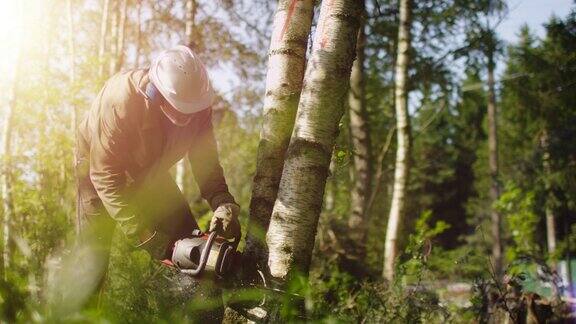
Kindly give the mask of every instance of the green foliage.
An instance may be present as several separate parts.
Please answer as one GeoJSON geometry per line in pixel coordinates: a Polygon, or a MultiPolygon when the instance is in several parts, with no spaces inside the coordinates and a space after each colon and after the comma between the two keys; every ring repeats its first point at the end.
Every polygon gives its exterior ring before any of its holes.
{"type": "Polygon", "coordinates": [[[512,261],[524,256],[534,256],[539,254],[540,250],[536,236],[536,231],[539,221],[539,217],[534,211],[534,192],[525,192],[512,183],[508,183],[499,199],[495,204],[496,209],[505,219],[511,234],[512,244],[509,245],[506,252],[508,260],[512,261]]]}
{"type": "Polygon", "coordinates": [[[311,279],[311,294],[308,303],[310,312],[313,318],[328,322],[333,321],[356,322],[366,321],[372,323],[382,322],[401,323],[443,322],[450,317],[446,309],[440,305],[438,295],[423,284],[423,278],[429,279],[433,276],[428,267],[428,258],[432,247],[431,241],[449,227],[446,223],[441,221],[430,224],[431,214],[428,210],[416,222],[415,233],[410,235],[409,243],[405,253],[406,260],[397,265],[398,279],[391,283],[385,283],[380,280],[368,278],[361,280],[348,272],[341,270],[337,263],[329,261],[319,265],[312,270],[311,279]]]}
{"type": "MultiPolygon", "coordinates": [[[[414,133],[413,174],[409,188],[409,214],[401,238],[407,246],[397,265],[399,274],[395,282],[385,283],[380,278],[386,223],[394,163],[394,140],[381,162],[383,175],[368,218],[367,258],[363,261],[342,253],[350,210],[351,158],[347,120],[342,121],[335,149],[310,277],[296,275],[286,288],[289,294],[279,295],[281,317],[299,322],[301,300],[290,294],[302,295],[308,320],[328,322],[382,322],[399,323],[480,321],[489,311],[485,308],[491,279],[488,256],[491,242],[481,239],[489,217],[487,154],[485,123],[484,57],[494,51],[505,54],[506,71],[498,87],[501,183],[507,184],[495,206],[506,220],[505,240],[510,275],[517,277],[535,270],[537,262],[523,263],[526,255],[543,260],[545,207],[551,208],[555,215],[558,247],[552,259],[561,259],[576,249],[576,157],[576,90],[576,63],[575,14],[549,20],[543,40],[526,28],[520,30],[520,41],[503,52],[496,33],[482,25],[485,17],[504,10],[503,1],[461,1],[444,0],[416,2],[413,55],[410,73],[410,102],[414,133]],[[448,296],[445,283],[469,283],[476,281],[475,291],[461,294],[466,303],[456,305],[448,296]],[[466,57],[465,75],[460,75],[457,59],[466,57]],[[465,45],[460,38],[462,25],[470,27],[465,45]],[[550,170],[546,173],[542,164],[545,153],[549,153],[550,170]],[[550,138],[548,148],[540,144],[544,133],[550,138]]],[[[161,283],[166,274],[146,253],[130,249],[121,237],[116,237],[106,285],[99,299],[64,319],[52,313],[46,302],[49,267],[69,255],[74,235],[75,196],[73,110],[82,116],[107,77],[114,35],[107,36],[104,75],[98,76],[99,60],[97,56],[101,9],[94,1],[74,1],[75,79],[71,81],[66,20],[55,18],[67,1],[46,1],[36,9],[39,23],[30,25],[23,56],[24,61],[14,103],[15,112],[11,165],[14,217],[11,222],[10,265],[0,278],[0,321],[13,322],[181,322],[187,319],[185,312],[175,309],[170,291],[161,283]]],[[[220,156],[230,190],[242,207],[241,222],[245,229],[261,121],[262,91],[270,25],[268,20],[274,9],[270,1],[224,1],[224,7],[200,0],[193,37],[199,54],[222,80],[229,76],[241,86],[223,90],[215,109],[215,122],[220,156]]],[[[367,53],[365,82],[372,140],[376,157],[384,145],[394,122],[393,72],[397,26],[396,1],[378,1],[379,10],[368,0],[367,53]]],[[[126,35],[126,69],[139,62],[143,66],[159,49],[184,41],[184,1],[142,1],[130,1],[126,35]],[[135,4],[143,4],[140,44],[137,39],[135,4]],[[134,55],[139,45],[141,58],[134,55]]],[[[184,193],[202,230],[206,228],[211,216],[210,207],[202,201],[188,166],[184,182],[184,193]]],[[[214,299],[204,298],[185,311],[197,311],[214,306],[214,299]]],[[[11,80],[0,78],[0,91],[7,94],[12,87],[11,80]]],[[[262,295],[249,290],[244,296],[253,301],[262,295]]],[[[0,97],[2,107],[12,103],[8,95],[0,97]]],[[[0,112],[0,125],[5,127],[4,108],[0,112]]]]}
{"type": "Polygon", "coordinates": [[[426,211],[416,220],[414,234],[410,234],[409,242],[406,248],[406,254],[411,258],[399,266],[399,274],[404,277],[405,283],[415,283],[419,284],[423,279],[424,271],[428,270],[428,258],[433,248],[432,244],[432,240],[450,227],[448,224],[443,221],[439,221],[430,226],[429,222],[432,216],[431,211],[426,211]]]}
{"type": "Polygon", "coordinates": [[[428,259],[428,267],[430,272],[434,274],[435,278],[443,280],[458,281],[465,281],[470,282],[479,278],[484,278],[489,277],[489,269],[486,254],[473,246],[465,245],[455,249],[447,250],[440,248],[433,249],[428,259]]]}
{"type": "Polygon", "coordinates": [[[312,300],[308,302],[311,306],[310,314],[313,319],[325,322],[360,322],[365,321],[371,323],[421,323],[429,321],[436,323],[444,322],[449,316],[444,308],[439,305],[438,296],[433,292],[423,287],[415,286],[387,285],[380,281],[359,281],[348,273],[340,272],[336,267],[324,277],[312,277],[312,300]]]}

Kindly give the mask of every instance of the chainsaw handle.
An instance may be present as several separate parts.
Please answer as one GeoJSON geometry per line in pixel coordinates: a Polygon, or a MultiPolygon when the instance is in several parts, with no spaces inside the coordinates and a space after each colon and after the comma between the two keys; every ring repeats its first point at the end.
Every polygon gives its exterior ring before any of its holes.
{"type": "Polygon", "coordinates": [[[208,237],[205,247],[202,252],[201,255],[198,267],[195,269],[181,269],[181,273],[188,274],[194,276],[198,276],[204,269],[206,265],[209,253],[210,253],[211,247],[216,236],[216,232],[211,232],[208,237]]]}
{"type": "MultiPolygon", "coordinates": [[[[231,239],[227,239],[221,236],[217,236],[218,238],[226,240],[227,242],[232,244],[234,247],[236,249],[241,239],[241,232],[239,236],[235,236],[231,239]]],[[[210,232],[203,233],[199,230],[197,231],[198,235],[208,235],[208,233],[210,233],[211,234],[217,232],[215,231],[210,232]]]]}

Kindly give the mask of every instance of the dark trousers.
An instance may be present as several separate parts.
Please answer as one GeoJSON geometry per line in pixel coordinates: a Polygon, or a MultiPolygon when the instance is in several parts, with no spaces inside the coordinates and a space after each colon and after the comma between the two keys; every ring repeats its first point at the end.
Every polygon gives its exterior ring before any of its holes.
{"type": "MultiPolygon", "coordinates": [[[[92,269],[93,273],[97,278],[91,303],[98,302],[108,267],[112,239],[116,224],[106,211],[89,177],[89,167],[87,159],[78,153],[76,162],[77,182],[77,230],[79,242],[79,246],[88,246],[97,269],[92,269]]],[[[175,269],[158,263],[156,272],[162,274],[155,277],[156,285],[162,296],[166,296],[176,312],[192,322],[221,322],[223,314],[223,308],[219,290],[209,281],[202,282],[181,273],[175,269]]],[[[146,213],[146,218],[158,220],[152,223],[152,230],[161,231],[175,239],[189,237],[192,231],[198,227],[186,200],[168,172],[154,176],[152,180],[146,182],[146,188],[142,188],[142,199],[138,200],[140,204],[139,209],[146,213]]]]}

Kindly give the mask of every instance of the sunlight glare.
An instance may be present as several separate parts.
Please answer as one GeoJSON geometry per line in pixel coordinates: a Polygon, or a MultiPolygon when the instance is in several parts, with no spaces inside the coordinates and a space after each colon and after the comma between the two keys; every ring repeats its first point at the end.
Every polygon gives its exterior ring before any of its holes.
{"type": "Polygon", "coordinates": [[[22,39],[22,1],[0,0],[0,80],[3,81],[10,78],[14,67],[22,39]]]}

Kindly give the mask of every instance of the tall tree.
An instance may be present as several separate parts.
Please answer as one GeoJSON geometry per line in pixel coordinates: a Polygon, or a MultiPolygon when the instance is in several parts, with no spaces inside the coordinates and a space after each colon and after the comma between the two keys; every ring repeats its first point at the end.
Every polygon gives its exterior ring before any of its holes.
{"type": "MultiPolygon", "coordinates": [[[[488,109],[487,113],[488,121],[488,137],[489,169],[491,182],[489,194],[492,205],[500,198],[500,192],[498,154],[497,107],[495,88],[495,78],[494,73],[496,65],[495,60],[497,41],[493,29],[488,28],[485,32],[485,44],[487,63],[488,109]]],[[[501,216],[497,210],[492,206],[491,208],[491,232],[493,241],[492,244],[492,254],[495,274],[501,274],[503,261],[502,258],[502,234],[501,230],[502,224],[501,216]]]]}
{"type": "Polygon", "coordinates": [[[405,214],[407,185],[410,172],[410,159],[411,141],[410,118],[408,111],[408,70],[410,59],[411,33],[412,19],[412,0],[400,0],[400,18],[398,32],[398,46],[395,73],[395,103],[397,138],[397,147],[394,177],[394,186],[385,240],[385,248],[383,274],[384,278],[388,280],[392,280],[394,276],[394,266],[398,253],[398,239],[401,223],[405,214]]]}
{"type": "Polygon", "coordinates": [[[309,269],[314,242],[333,148],[338,130],[339,122],[343,114],[351,68],[355,54],[355,48],[361,14],[360,6],[356,0],[323,1],[311,56],[308,64],[294,129],[287,152],[278,194],[274,207],[266,239],[269,249],[268,263],[271,276],[278,282],[285,284],[298,273],[306,275],[309,269]]]}
{"type": "Polygon", "coordinates": [[[185,10],[186,10],[185,33],[185,41],[187,45],[193,47],[196,41],[194,38],[195,34],[196,22],[196,14],[198,5],[196,0],[187,0],[185,10]]]}
{"type": "MultiPolygon", "coordinates": [[[[75,86],[76,72],[75,55],[76,57],[74,33],[73,7],[73,0],[67,0],[67,15],[68,37],[68,49],[70,58],[69,79],[70,86],[71,88],[75,86]]],[[[78,113],[77,108],[74,102],[72,102],[72,124],[71,122],[72,133],[74,134],[78,124],[78,113]]]]}
{"type": "Polygon", "coordinates": [[[106,40],[108,32],[109,8],[111,0],[103,0],[102,9],[101,19],[100,24],[100,34],[98,52],[98,76],[103,79],[104,76],[105,57],[106,45],[106,40]]]}
{"type": "Polygon", "coordinates": [[[10,241],[11,237],[11,225],[13,214],[12,188],[11,184],[12,180],[11,141],[14,118],[14,106],[16,102],[15,93],[16,81],[14,81],[11,97],[6,113],[6,117],[3,131],[2,156],[2,186],[1,190],[2,196],[2,225],[3,243],[2,264],[3,274],[10,267],[11,253],[10,241]]]}
{"type": "Polygon", "coordinates": [[[490,183],[488,190],[488,195],[490,203],[490,223],[492,242],[492,263],[494,271],[498,276],[502,273],[503,257],[502,219],[495,207],[495,202],[499,199],[500,193],[499,165],[498,160],[498,114],[495,84],[496,57],[501,52],[501,44],[496,33],[496,28],[503,19],[507,9],[506,2],[502,0],[479,1],[471,20],[467,25],[468,39],[470,54],[479,54],[469,56],[473,61],[475,60],[486,68],[487,74],[486,80],[487,86],[488,164],[490,183]],[[494,22],[494,18],[499,19],[494,22]]]}
{"type": "Polygon", "coordinates": [[[128,0],[113,0],[113,13],[111,27],[112,28],[111,32],[110,67],[110,75],[117,73],[122,67],[124,59],[124,44],[127,16],[128,4],[128,0]]]}
{"type": "Polygon", "coordinates": [[[2,272],[5,277],[6,272],[10,267],[12,259],[12,227],[14,215],[13,186],[12,188],[13,174],[12,147],[16,106],[18,102],[18,93],[20,80],[21,76],[22,50],[18,47],[17,61],[11,87],[2,136],[2,162],[0,172],[2,207],[2,236],[3,240],[2,249],[2,272]]]}
{"type": "Polygon", "coordinates": [[[120,7],[120,17],[118,27],[119,29],[117,43],[117,52],[115,58],[115,72],[117,72],[123,67],[125,58],[125,44],[126,34],[127,20],[128,4],[128,0],[122,0],[120,7]]]}
{"type": "Polygon", "coordinates": [[[553,198],[551,179],[553,173],[551,164],[550,145],[550,140],[547,128],[544,128],[540,137],[540,144],[542,151],[542,166],[546,199],[545,209],[547,246],[549,254],[554,254],[557,245],[556,240],[557,235],[556,232],[556,218],[552,202],[553,198]]]}
{"type": "MultiPolygon", "coordinates": [[[[359,30],[356,48],[356,59],[353,64],[350,80],[349,103],[349,119],[350,135],[353,151],[353,186],[350,195],[351,213],[348,223],[348,227],[351,239],[354,245],[353,250],[349,255],[362,260],[365,254],[365,250],[368,210],[368,200],[371,195],[372,177],[372,152],[370,134],[368,111],[366,106],[365,79],[364,65],[365,55],[365,28],[363,22],[359,30]]],[[[365,5],[364,1],[360,1],[364,17],[365,14],[365,5]]]]}
{"type": "MultiPolygon", "coordinates": [[[[185,7],[185,26],[184,41],[187,46],[193,48],[196,41],[194,38],[195,32],[196,22],[195,22],[197,6],[196,0],[187,0],[185,7]]],[[[186,158],[182,158],[176,165],[176,182],[181,190],[185,193],[186,189],[184,183],[186,176],[186,158]]]]}
{"type": "Polygon", "coordinates": [[[135,43],[136,48],[135,52],[134,63],[133,67],[137,69],[140,65],[140,63],[142,48],[142,31],[143,27],[142,16],[142,10],[143,0],[136,0],[136,45],[135,43]]]}
{"type": "Polygon", "coordinates": [[[269,224],[272,211],[277,195],[285,157],[293,127],[302,88],[305,69],[307,44],[313,18],[314,0],[280,0],[275,14],[269,52],[269,57],[263,113],[263,119],[257,158],[257,167],[254,179],[250,207],[248,228],[245,253],[247,264],[257,264],[261,269],[265,269],[266,261],[265,234],[269,224]]]}
{"type": "Polygon", "coordinates": [[[572,87],[576,82],[572,72],[576,66],[574,34],[569,31],[576,25],[576,14],[572,13],[566,20],[552,19],[546,27],[547,33],[546,38],[539,43],[526,26],[521,30],[519,43],[509,47],[506,74],[502,94],[504,108],[502,112],[502,138],[507,149],[502,151],[504,168],[502,176],[527,192],[535,194],[536,199],[542,203],[536,205],[535,213],[543,216],[541,237],[546,239],[546,244],[551,261],[557,259],[562,252],[572,252],[566,239],[569,234],[569,228],[573,222],[574,205],[570,202],[575,196],[576,189],[571,165],[576,147],[568,138],[572,138],[576,132],[575,122],[576,116],[572,107],[576,96],[572,87]]]}

